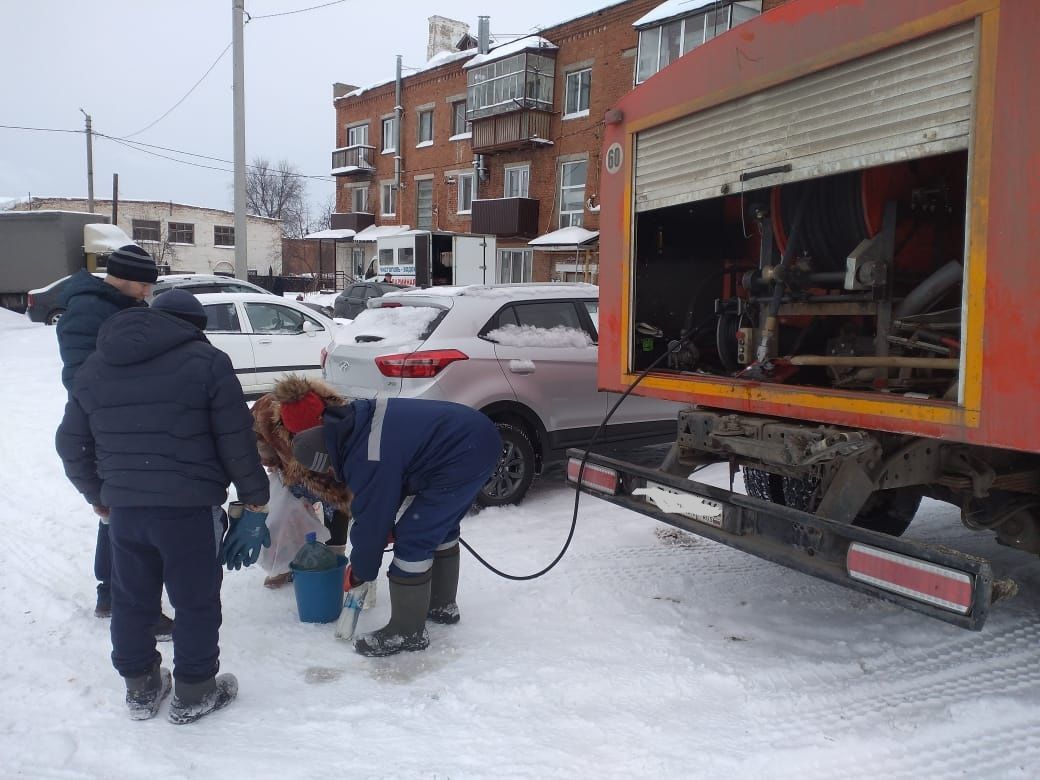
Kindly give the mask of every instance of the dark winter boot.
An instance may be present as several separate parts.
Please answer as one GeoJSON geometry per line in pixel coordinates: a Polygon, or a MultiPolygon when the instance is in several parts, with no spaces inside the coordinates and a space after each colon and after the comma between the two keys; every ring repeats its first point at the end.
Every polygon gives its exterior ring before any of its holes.
{"type": "Polygon", "coordinates": [[[126,690],[126,701],[131,719],[138,720],[150,719],[156,715],[162,702],[171,691],[171,675],[169,670],[165,668],[155,667],[147,674],[137,677],[125,677],[126,690]]]}
{"type": "Polygon", "coordinates": [[[391,605],[391,617],[389,623],[381,629],[361,637],[355,643],[355,650],[362,655],[373,657],[393,655],[403,650],[416,651],[427,649],[429,642],[424,620],[429,612],[432,571],[419,578],[405,578],[389,575],[389,590],[391,605]]]}
{"type": "Polygon", "coordinates": [[[111,590],[109,583],[99,583],[97,586],[97,593],[96,604],[94,612],[95,617],[100,618],[110,618],[112,613],[111,590]]]}
{"type": "Polygon", "coordinates": [[[177,681],[175,694],[170,706],[168,718],[171,723],[178,725],[195,722],[206,715],[226,706],[237,697],[238,689],[237,679],[231,674],[223,674],[199,683],[188,683],[177,681]]]}
{"type": "Polygon", "coordinates": [[[426,619],[439,624],[454,624],[460,621],[459,609],[456,602],[460,559],[460,549],[457,543],[450,548],[436,551],[432,571],[430,607],[426,619]]]}
{"type": "Polygon", "coordinates": [[[155,637],[157,641],[171,641],[173,632],[174,620],[162,613],[159,619],[155,625],[154,630],[155,637]]]}

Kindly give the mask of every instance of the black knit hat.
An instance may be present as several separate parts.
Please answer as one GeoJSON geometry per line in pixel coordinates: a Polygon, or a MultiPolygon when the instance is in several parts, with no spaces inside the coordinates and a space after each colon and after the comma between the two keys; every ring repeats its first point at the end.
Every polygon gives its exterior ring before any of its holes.
{"type": "Polygon", "coordinates": [[[312,472],[324,473],[328,471],[331,466],[330,458],[326,446],[323,426],[318,426],[307,429],[294,436],[292,441],[294,458],[305,468],[312,472]]]}
{"type": "Polygon", "coordinates": [[[172,289],[157,296],[151,304],[151,308],[164,311],[188,322],[201,330],[205,329],[207,322],[207,317],[201,303],[190,293],[184,290],[172,289]]]}
{"type": "Polygon", "coordinates": [[[155,262],[147,252],[136,244],[130,244],[119,248],[109,255],[106,264],[106,272],[110,275],[124,280],[142,282],[154,284],[158,277],[158,272],[155,262]]]}

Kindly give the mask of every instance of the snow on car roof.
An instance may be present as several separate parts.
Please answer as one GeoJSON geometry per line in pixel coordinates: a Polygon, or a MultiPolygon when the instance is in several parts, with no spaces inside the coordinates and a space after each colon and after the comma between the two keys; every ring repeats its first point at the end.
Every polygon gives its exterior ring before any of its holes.
{"type": "Polygon", "coordinates": [[[458,296],[520,300],[531,297],[598,297],[598,286],[585,283],[530,283],[524,284],[449,286],[439,286],[428,288],[415,288],[387,294],[394,297],[423,296],[458,296]]]}
{"type": "Polygon", "coordinates": [[[335,343],[356,343],[359,336],[374,337],[380,347],[404,344],[420,340],[434,319],[444,310],[433,307],[413,306],[388,308],[371,308],[361,311],[353,321],[343,325],[335,335],[335,343]]]}

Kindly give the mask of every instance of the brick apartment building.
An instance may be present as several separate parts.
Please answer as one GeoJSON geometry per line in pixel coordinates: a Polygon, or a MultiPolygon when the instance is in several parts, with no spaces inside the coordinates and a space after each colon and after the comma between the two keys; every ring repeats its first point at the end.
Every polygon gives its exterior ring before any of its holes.
{"type": "Polygon", "coordinates": [[[538,34],[488,48],[485,27],[472,38],[467,25],[438,17],[430,18],[429,63],[400,80],[400,111],[396,111],[396,79],[368,88],[334,85],[337,148],[332,155],[332,173],[338,181],[332,234],[339,233],[337,266],[353,273],[374,266],[374,237],[410,228],[439,232],[495,235],[497,247],[492,281],[596,280],[601,137],[604,115],[624,94],[683,53],[784,0],[628,0],[541,30],[538,34]]]}

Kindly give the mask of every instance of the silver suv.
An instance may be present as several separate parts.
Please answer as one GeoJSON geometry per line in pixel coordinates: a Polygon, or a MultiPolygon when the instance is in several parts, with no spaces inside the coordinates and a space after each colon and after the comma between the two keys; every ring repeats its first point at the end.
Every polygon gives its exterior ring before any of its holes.
{"type": "MultiPolygon", "coordinates": [[[[485,506],[519,502],[544,464],[561,458],[567,447],[586,445],[618,394],[597,392],[598,288],[587,284],[522,284],[417,289],[391,293],[372,300],[353,322],[339,330],[323,361],[325,381],[350,397],[407,397],[454,401],[482,411],[498,424],[504,449],[497,470],[477,498],[485,506]]],[[[678,404],[630,396],[619,408],[599,440],[603,443],[649,443],[674,439],[678,404]]]]}

